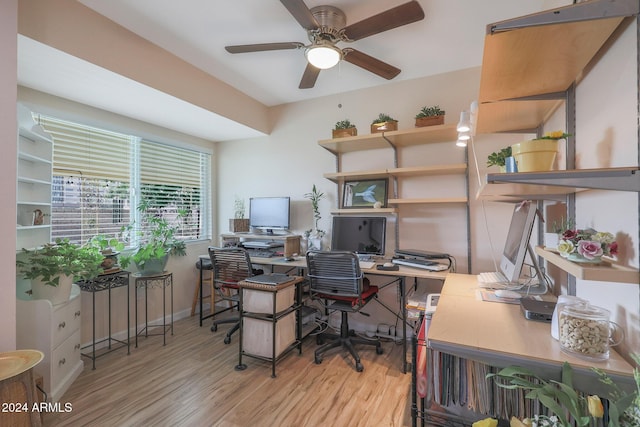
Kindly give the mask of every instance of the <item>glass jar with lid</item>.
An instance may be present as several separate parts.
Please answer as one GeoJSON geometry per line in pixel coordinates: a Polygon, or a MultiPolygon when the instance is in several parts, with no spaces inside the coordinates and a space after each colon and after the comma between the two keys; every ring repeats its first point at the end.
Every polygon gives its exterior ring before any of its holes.
{"type": "Polygon", "coordinates": [[[589,360],[599,361],[608,359],[610,346],[619,344],[624,338],[623,330],[614,322],[610,321],[610,312],[606,309],[588,304],[565,304],[560,309],[558,323],[559,340],[562,350],[570,354],[589,360]]]}

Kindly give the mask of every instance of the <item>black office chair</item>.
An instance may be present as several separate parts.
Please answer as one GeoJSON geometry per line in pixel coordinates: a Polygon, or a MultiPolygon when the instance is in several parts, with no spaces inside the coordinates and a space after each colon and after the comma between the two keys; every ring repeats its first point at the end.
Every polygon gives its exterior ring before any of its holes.
{"type": "MultiPolygon", "coordinates": [[[[240,300],[238,282],[257,274],[262,274],[262,270],[253,270],[249,255],[244,248],[221,248],[209,247],[208,250],[212,265],[214,277],[214,286],[221,291],[222,299],[229,301],[240,312],[240,300]]],[[[216,332],[219,324],[233,323],[232,328],[226,334],[224,341],[225,345],[230,343],[232,334],[238,330],[240,326],[240,315],[213,321],[211,328],[211,332],[216,332]]]]}
{"type": "Polygon", "coordinates": [[[328,338],[333,340],[316,349],[315,354],[315,363],[320,365],[324,352],[336,347],[342,347],[349,351],[355,361],[356,371],[361,372],[363,368],[360,358],[354,347],[354,344],[363,344],[375,346],[377,355],[383,353],[380,341],[376,339],[366,339],[355,336],[354,331],[349,329],[348,320],[348,313],[357,312],[376,296],[378,287],[365,285],[357,257],[354,253],[346,251],[332,251],[328,252],[310,251],[306,255],[311,296],[314,298],[334,301],[327,305],[328,309],[341,311],[341,323],[340,334],[321,334],[321,339],[328,338]]]}

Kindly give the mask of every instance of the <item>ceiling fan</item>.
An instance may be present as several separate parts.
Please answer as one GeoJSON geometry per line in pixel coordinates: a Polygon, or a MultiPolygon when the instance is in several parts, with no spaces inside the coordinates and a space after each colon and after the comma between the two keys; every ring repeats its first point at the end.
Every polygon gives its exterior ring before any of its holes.
{"type": "Polygon", "coordinates": [[[226,46],[225,49],[232,54],[275,50],[298,49],[304,49],[308,62],[299,85],[300,89],[312,88],[315,84],[321,69],[327,69],[335,65],[342,59],[384,78],[390,80],[399,74],[401,70],[353,48],[340,48],[335,45],[339,42],[351,42],[424,19],[424,12],[417,1],[410,1],[353,24],[346,26],[346,15],[339,9],[332,6],[319,6],[309,9],[302,0],[280,0],[289,12],[307,32],[310,44],[306,45],[299,42],[283,42],[226,46]]]}

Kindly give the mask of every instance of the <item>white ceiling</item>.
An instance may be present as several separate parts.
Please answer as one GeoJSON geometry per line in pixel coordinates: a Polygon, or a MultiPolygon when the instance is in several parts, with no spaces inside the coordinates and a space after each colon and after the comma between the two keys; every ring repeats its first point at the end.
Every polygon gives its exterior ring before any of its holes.
{"type": "MultiPolygon", "coordinates": [[[[298,86],[306,64],[303,50],[291,50],[236,54],[228,54],[223,46],[230,45],[275,42],[308,42],[306,32],[278,0],[235,0],[231,1],[191,0],[78,0],[83,4],[268,106],[298,101],[438,74],[481,65],[485,26],[490,23],[547,9],[549,0],[418,0],[427,15],[423,20],[357,41],[350,46],[402,69],[394,80],[388,81],[344,61],[332,69],[322,71],[313,89],[300,90],[298,86]]],[[[125,78],[24,37],[20,37],[18,49],[18,80],[19,84],[86,104],[204,138],[217,141],[254,137],[261,134],[245,126],[231,123],[225,118],[125,78]],[[193,114],[185,114],[185,108],[193,109],[193,114]],[[122,105],[123,95],[131,101],[122,105]],[[211,126],[212,121],[222,126],[211,126]]],[[[304,0],[309,8],[324,4],[339,7],[346,15],[348,25],[401,4],[407,0],[304,0]]]]}

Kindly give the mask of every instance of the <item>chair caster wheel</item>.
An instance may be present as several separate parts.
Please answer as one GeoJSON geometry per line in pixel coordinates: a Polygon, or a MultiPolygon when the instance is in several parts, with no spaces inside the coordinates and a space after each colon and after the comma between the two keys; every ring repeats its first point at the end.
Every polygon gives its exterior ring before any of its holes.
{"type": "Polygon", "coordinates": [[[376,354],[380,355],[383,354],[383,348],[381,346],[377,346],[376,349],[376,354]]]}
{"type": "Polygon", "coordinates": [[[225,336],[224,340],[224,344],[230,344],[231,340],[231,337],[227,336],[225,336]]]}
{"type": "Polygon", "coordinates": [[[314,359],[315,364],[320,364],[322,363],[322,359],[321,357],[317,357],[317,355],[314,359]]]}
{"type": "Polygon", "coordinates": [[[355,366],[356,367],[356,371],[358,372],[362,372],[364,369],[363,365],[361,364],[363,363],[357,362],[355,366]]]}
{"type": "Polygon", "coordinates": [[[216,332],[217,330],[217,325],[215,324],[213,324],[210,329],[211,329],[212,332],[216,332]]]}

